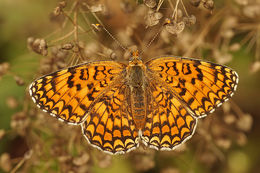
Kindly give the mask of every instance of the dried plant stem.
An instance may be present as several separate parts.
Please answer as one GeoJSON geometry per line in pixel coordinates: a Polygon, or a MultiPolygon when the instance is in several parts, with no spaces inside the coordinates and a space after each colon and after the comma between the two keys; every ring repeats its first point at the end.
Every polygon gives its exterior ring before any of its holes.
{"type": "Polygon", "coordinates": [[[260,59],[260,23],[259,25],[256,32],[256,47],[255,52],[256,50],[255,57],[255,61],[259,61],[260,59]]]}
{"type": "Polygon", "coordinates": [[[159,11],[160,8],[164,1],[165,0],[159,0],[156,10],[157,11],[159,11]]]}
{"type": "Polygon", "coordinates": [[[175,6],[172,16],[172,19],[173,17],[176,22],[178,18],[178,11],[177,11],[180,0],[177,0],[175,6]]]}
{"type": "Polygon", "coordinates": [[[30,159],[33,153],[33,150],[30,150],[25,153],[23,159],[22,157],[22,161],[21,159],[18,164],[10,171],[10,173],[14,173],[17,172],[20,167],[24,164],[26,160],[30,159]]]}
{"type": "Polygon", "coordinates": [[[61,37],[54,40],[52,40],[48,43],[51,44],[58,42],[67,38],[71,36],[72,34],[73,36],[74,30],[71,31],[65,35],[61,37]]]}
{"type": "Polygon", "coordinates": [[[190,16],[189,15],[182,0],[181,1],[181,3],[185,12],[186,16],[190,16]]]}
{"type": "Polygon", "coordinates": [[[74,38],[77,45],[79,41],[78,38],[78,19],[77,21],[78,17],[78,12],[79,11],[75,10],[74,15],[74,21],[73,19],[74,25],[74,38]]]}
{"type": "Polygon", "coordinates": [[[217,14],[212,17],[206,26],[205,26],[196,39],[190,47],[183,56],[186,57],[190,57],[194,51],[201,43],[204,39],[205,37],[208,33],[212,25],[216,23],[222,16],[222,13],[225,12],[226,8],[222,8],[217,14]]]}
{"type": "Polygon", "coordinates": [[[238,115],[240,117],[244,116],[244,113],[241,109],[234,101],[230,100],[230,103],[233,109],[237,116],[238,115]]]}
{"type": "Polygon", "coordinates": [[[255,34],[255,31],[253,31],[255,30],[251,31],[248,33],[247,34],[241,41],[241,43],[240,41],[241,45],[245,45],[255,34]]]}
{"type": "MultiPolygon", "coordinates": [[[[71,6],[70,10],[69,10],[68,14],[71,14],[75,9],[78,3],[78,1],[75,1],[71,6]]],[[[69,20],[73,22],[73,20],[69,17],[70,18],[67,17],[63,23],[62,26],[62,28],[66,28],[65,27],[68,21],[69,20]]],[[[64,13],[65,15],[67,14],[65,13],[64,13]]]]}
{"type": "MultiPolygon", "coordinates": [[[[81,8],[79,9],[84,19],[88,26],[92,26],[91,25],[91,23],[82,9],[81,8]]],[[[93,28],[91,27],[90,28],[90,29],[95,36],[97,36],[97,35],[93,28]]],[[[87,31],[86,33],[88,33],[87,31]]]]}
{"type": "Polygon", "coordinates": [[[25,158],[21,158],[23,159],[10,171],[10,173],[14,173],[18,171],[18,170],[24,163],[26,159],[25,158]]]}

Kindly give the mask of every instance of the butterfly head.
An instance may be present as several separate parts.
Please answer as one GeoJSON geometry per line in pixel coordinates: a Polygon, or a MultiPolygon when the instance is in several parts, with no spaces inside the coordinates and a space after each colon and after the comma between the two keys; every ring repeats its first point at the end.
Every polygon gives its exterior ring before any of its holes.
{"type": "Polygon", "coordinates": [[[136,51],[131,52],[131,57],[129,63],[130,66],[141,65],[143,63],[140,57],[139,58],[139,54],[138,50],[134,50],[136,51]]]}

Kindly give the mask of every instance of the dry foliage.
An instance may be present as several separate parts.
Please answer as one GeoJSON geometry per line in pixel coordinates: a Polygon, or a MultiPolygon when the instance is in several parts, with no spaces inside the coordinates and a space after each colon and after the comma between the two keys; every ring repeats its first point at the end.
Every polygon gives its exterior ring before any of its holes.
{"type": "MultiPolygon", "coordinates": [[[[50,16],[50,21],[59,26],[57,30],[42,38],[28,38],[28,48],[32,51],[43,56],[39,65],[38,76],[52,72],[56,70],[83,62],[103,59],[127,62],[131,50],[138,48],[144,61],[154,57],[167,54],[190,57],[206,57],[210,60],[222,64],[229,63],[237,59],[232,55],[243,47],[255,53],[250,71],[254,73],[260,69],[260,43],[259,34],[260,2],[256,0],[215,1],[211,0],[147,0],[141,1],[127,0],[103,1],[75,0],[73,1],[59,1],[50,16]]],[[[105,154],[91,147],[83,137],[79,127],[66,125],[39,110],[31,101],[27,93],[23,111],[14,114],[11,121],[12,133],[18,136],[22,142],[23,155],[18,157],[11,157],[9,153],[5,153],[0,156],[0,167],[5,171],[18,172],[91,172],[93,167],[107,168],[113,164],[113,156],[105,154]]],[[[131,163],[132,169],[142,172],[150,170],[155,170],[165,173],[172,173],[187,172],[193,169],[194,163],[201,163],[211,172],[218,172],[222,168],[215,168],[225,163],[225,153],[234,145],[244,146],[247,141],[246,133],[250,130],[253,121],[251,115],[244,113],[234,101],[227,102],[212,115],[200,120],[197,130],[192,139],[176,150],[169,152],[159,152],[142,147],[124,156],[116,156],[125,159],[131,163]],[[184,161],[186,168],[178,167],[178,164],[167,164],[167,160],[177,159],[188,152],[192,154],[191,161],[184,161]]],[[[9,63],[1,63],[0,68],[0,78],[9,72],[9,63]]],[[[6,101],[11,108],[17,107],[17,101],[11,97],[6,101]]],[[[19,85],[25,84],[17,75],[12,74],[19,85]]],[[[0,130],[0,139],[5,137],[5,131],[0,130]]]]}

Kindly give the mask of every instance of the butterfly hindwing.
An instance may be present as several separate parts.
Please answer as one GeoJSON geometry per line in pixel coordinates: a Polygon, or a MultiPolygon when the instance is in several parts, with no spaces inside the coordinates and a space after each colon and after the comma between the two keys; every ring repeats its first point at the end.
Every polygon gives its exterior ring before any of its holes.
{"type": "Polygon", "coordinates": [[[130,151],[134,149],[138,146],[137,134],[137,130],[134,123],[133,118],[130,112],[129,104],[128,97],[129,99],[128,86],[120,84],[113,87],[108,91],[102,95],[99,100],[96,101],[88,115],[86,121],[82,125],[82,130],[84,135],[90,143],[99,149],[106,152],[115,154],[120,153],[124,153],[130,151]]]}
{"type": "Polygon", "coordinates": [[[163,150],[170,150],[175,148],[188,139],[192,136],[195,130],[197,119],[191,115],[181,102],[175,97],[173,93],[163,86],[155,81],[150,80],[149,83],[149,88],[147,97],[148,103],[146,122],[142,136],[142,139],[145,144],[152,148],[163,150]]]}

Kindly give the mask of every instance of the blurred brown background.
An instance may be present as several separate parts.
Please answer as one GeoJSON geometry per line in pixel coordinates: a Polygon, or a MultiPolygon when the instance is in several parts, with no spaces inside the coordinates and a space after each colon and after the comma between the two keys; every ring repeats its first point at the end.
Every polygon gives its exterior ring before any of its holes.
{"type": "Polygon", "coordinates": [[[253,172],[259,172],[260,158],[260,119],[259,115],[260,97],[260,5],[260,0],[221,0],[217,1],[203,0],[142,1],[128,0],[87,1],[82,0],[64,1],[40,0],[36,1],[22,0],[0,0],[0,7],[0,172],[124,172],[152,172],[171,173],[194,172],[232,172],[236,173],[253,172]],[[37,109],[28,95],[28,85],[37,77],[71,65],[86,61],[103,59],[127,62],[130,53],[125,51],[102,29],[92,28],[94,23],[102,23],[123,46],[132,49],[144,50],[142,57],[144,61],[157,56],[169,54],[173,55],[200,58],[229,66],[237,71],[240,78],[238,88],[233,98],[212,114],[200,121],[194,136],[176,151],[165,152],[155,151],[142,147],[126,155],[114,156],[106,155],[90,146],[81,134],[80,127],[66,125],[37,109]],[[165,24],[165,18],[170,18],[171,24],[165,24]],[[154,39],[150,46],[148,43],[154,39]]]}

